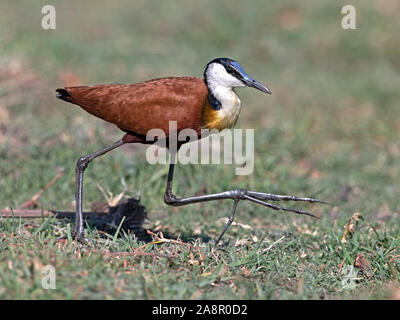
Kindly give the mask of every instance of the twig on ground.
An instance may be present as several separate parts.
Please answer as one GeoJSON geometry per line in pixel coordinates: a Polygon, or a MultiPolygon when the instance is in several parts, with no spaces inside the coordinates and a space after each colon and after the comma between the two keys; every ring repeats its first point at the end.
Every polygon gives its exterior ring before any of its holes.
{"type": "MultiPolygon", "coordinates": [[[[75,216],[75,212],[67,211],[61,211],[41,209],[27,209],[23,210],[17,209],[14,210],[6,209],[4,210],[0,210],[0,217],[7,218],[15,217],[28,218],[41,218],[42,216],[46,217],[51,216],[55,216],[58,218],[62,218],[71,217],[75,216]]],[[[102,212],[104,213],[94,212],[83,212],[83,216],[98,215],[105,215],[109,213],[102,212]]]]}
{"type": "Polygon", "coordinates": [[[159,257],[174,258],[178,256],[178,254],[165,254],[152,252],[148,253],[148,252],[139,251],[135,250],[134,252],[121,252],[103,253],[104,258],[105,257],[109,257],[128,256],[133,256],[135,257],[142,256],[159,257]]]}

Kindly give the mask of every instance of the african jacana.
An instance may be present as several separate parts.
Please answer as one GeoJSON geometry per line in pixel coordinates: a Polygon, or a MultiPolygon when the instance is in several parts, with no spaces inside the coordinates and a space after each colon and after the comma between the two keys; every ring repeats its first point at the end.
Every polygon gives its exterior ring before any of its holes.
{"type": "MultiPolygon", "coordinates": [[[[88,112],[119,127],[125,134],[122,139],[107,147],[91,154],[79,158],[76,167],[76,225],[74,235],[80,241],[84,241],[84,233],[82,211],[82,195],[83,173],[91,160],[127,143],[146,143],[146,133],[153,128],[158,128],[169,134],[169,121],[177,121],[177,132],[186,128],[191,128],[200,134],[202,128],[223,130],[234,126],[238,118],[242,103],[233,88],[246,86],[255,88],[265,93],[272,94],[268,88],[248,75],[239,63],[228,58],[217,58],[208,63],[204,71],[204,79],[193,77],[171,77],[156,79],[136,84],[117,84],[88,86],[68,87],[57,89],[57,98],[78,105],[88,112]]],[[[176,197],[172,192],[172,182],[174,170],[175,154],[171,154],[170,164],[164,200],[167,205],[180,206],[200,202],[224,199],[232,199],[234,203],[230,217],[223,231],[216,242],[218,243],[233,221],[237,205],[240,200],[248,200],[276,210],[281,210],[314,216],[310,213],[297,209],[290,209],[266,202],[285,200],[315,202],[323,202],[316,199],[256,192],[242,189],[237,189],[214,194],[182,198],[176,197]]]]}

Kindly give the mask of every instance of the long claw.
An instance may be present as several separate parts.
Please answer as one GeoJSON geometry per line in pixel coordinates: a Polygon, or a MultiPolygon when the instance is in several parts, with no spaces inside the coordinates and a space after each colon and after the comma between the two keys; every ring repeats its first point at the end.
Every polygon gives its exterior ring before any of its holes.
{"type": "Polygon", "coordinates": [[[271,208],[275,210],[279,210],[291,212],[299,214],[302,214],[310,216],[314,218],[318,219],[320,218],[311,213],[304,211],[300,209],[294,209],[286,208],[273,204],[268,203],[264,201],[254,198],[248,195],[243,196],[248,200],[253,202],[261,204],[267,207],[271,208]]]}
{"type": "Polygon", "coordinates": [[[247,191],[246,193],[250,196],[259,200],[281,201],[302,201],[312,203],[316,203],[329,204],[329,203],[319,200],[313,198],[284,195],[277,195],[268,193],[264,193],[252,191],[247,191]]]}

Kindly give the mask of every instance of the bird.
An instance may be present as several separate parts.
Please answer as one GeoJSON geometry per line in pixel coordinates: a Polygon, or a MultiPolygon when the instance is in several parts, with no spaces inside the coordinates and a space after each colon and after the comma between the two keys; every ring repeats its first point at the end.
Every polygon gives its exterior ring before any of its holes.
{"type": "MultiPolygon", "coordinates": [[[[150,144],[155,142],[146,140],[147,133],[154,128],[162,129],[166,134],[167,143],[169,136],[169,121],[175,121],[177,133],[185,129],[194,129],[200,139],[201,129],[220,130],[232,128],[237,122],[241,109],[241,101],[234,89],[241,87],[250,87],[271,95],[271,90],[265,85],[251,77],[237,61],[229,58],[216,58],[209,62],[205,67],[202,78],[190,76],[180,77],[166,77],[133,84],[108,84],[88,86],[77,86],[60,88],[56,89],[56,97],[62,100],[79,106],[87,112],[116,126],[125,133],[121,139],[108,146],[90,154],[80,157],[76,164],[76,212],[75,227],[73,233],[74,238],[81,242],[86,242],[83,223],[82,206],[83,184],[83,173],[91,161],[125,144],[134,143],[150,144]]],[[[288,195],[279,195],[242,189],[235,189],[212,194],[188,197],[177,197],[172,191],[172,184],[174,172],[176,152],[171,152],[166,189],[164,195],[164,201],[167,205],[180,206],[201,202],[229,199],[233,200],[233,207],[227,223],[215,243],[217,245],[233,221],[238,202],[242,200],[247,200],[275,210],[281,210],[317,217],[304,210],[287,208],[271,203],[271,201],[297,201],[326,203],[313,198],[288,195]]]]}

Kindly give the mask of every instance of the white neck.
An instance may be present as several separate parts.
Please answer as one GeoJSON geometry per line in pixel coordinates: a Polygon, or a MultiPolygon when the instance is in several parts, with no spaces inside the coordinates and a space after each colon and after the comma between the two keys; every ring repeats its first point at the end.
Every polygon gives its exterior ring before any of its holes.
{"type": "Polygon", "coordinates": [[[233,89],[244,85],[241,81],[227,73],[224,67],[219,64],[214,63],[209,65],[205,73],[205,79],[209,92],[218,100],[222,107],[217,111],[221,119],[225,122],[227,127],[233,126],[236,122],[241,109],[241,101],[233,89]]]}
{"type": "Polygon", "coordinates": [[[244,84],[239,80],[226,72],[225,68],[221,64],[213,63],[208,66],[205,72],[205,78],[208,88],[210,92],[221,104],[222,109],[226,112],[233,111],[232,108],[240,110],[241,103],[239,98],[233,90],[233,88],[238,87],[244,86],[244,84]]]}
{"type": "Polygon", "coordinates": [[[210,92],[221,104],[221,108],[224,109],[229,109],[233,107],[238,104],[240,105],[236,106],[240,108],[240,106],[241,102],[239,98],[232,88],[227,87],[218,85],[215,85],[208,83],[208,88],[210,92]]]}

